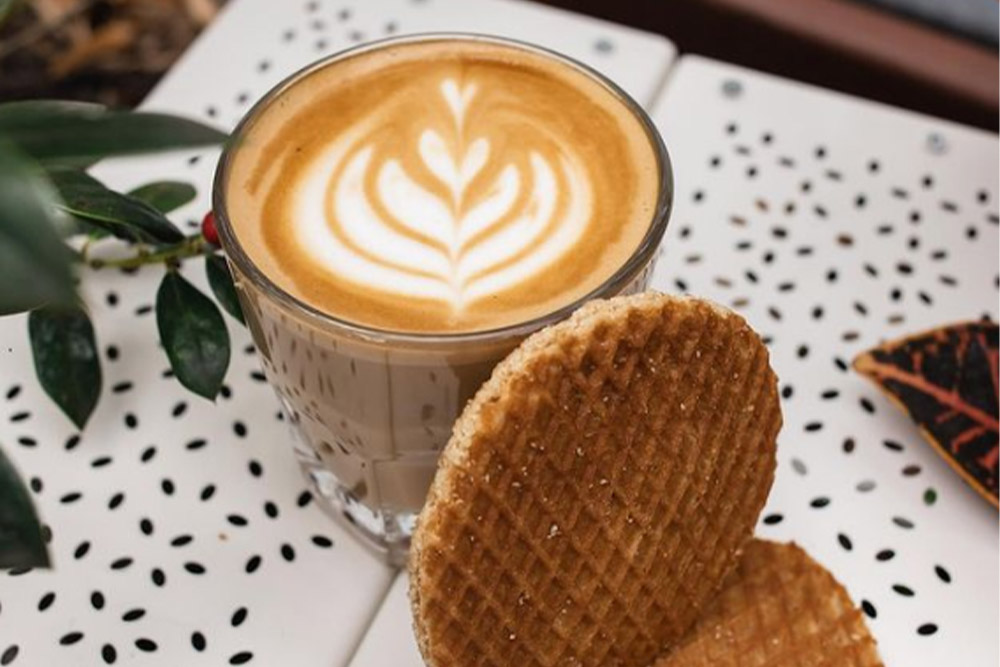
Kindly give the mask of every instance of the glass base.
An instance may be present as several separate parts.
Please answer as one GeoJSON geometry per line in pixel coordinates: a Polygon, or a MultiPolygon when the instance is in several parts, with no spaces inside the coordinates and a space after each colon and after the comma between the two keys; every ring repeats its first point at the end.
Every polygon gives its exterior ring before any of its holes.
{"type": "Polygon", "coordinates": [[[316,461],[298,456],[300,466],[321,508],[364,546],[390,565],[400,567],[406,564],[411,537],[416,521],[416,514],[412,512],[394,512],[383,510],[376,511],[357,501],[332,473],[316,461]]]}

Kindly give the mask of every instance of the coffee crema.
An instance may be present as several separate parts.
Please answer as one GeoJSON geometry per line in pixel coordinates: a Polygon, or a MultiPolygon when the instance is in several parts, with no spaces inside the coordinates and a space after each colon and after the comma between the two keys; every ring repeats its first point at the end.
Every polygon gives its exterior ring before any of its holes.
{"type": "Polygon", "coordinates": [[[626,263],[648,231],[657,206],[660,164],[645,127],[610,89],[572,66],[526,49],[496,43],[440,39],[359,53],[299,78],[253,120],[233,161],[227,192],[229,216],[241,246],[266,276],[297,299],[340,319],[392,331],[433,333],[487,330],[540,317],[590,293],[626,263]]]}

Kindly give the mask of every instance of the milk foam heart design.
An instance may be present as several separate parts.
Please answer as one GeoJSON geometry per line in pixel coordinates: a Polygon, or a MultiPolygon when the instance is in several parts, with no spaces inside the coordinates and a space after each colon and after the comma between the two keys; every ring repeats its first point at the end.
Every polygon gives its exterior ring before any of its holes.
{"type": "Polygon", "coordinates": [[[282,290],[319,311],[349,322],[396,332],[455,333],[503,328],[546,316],[598,290],[637,253],[651,253],[646,231],[662,232],[662,169],[656,139],[635,108],[608,84],[572,64],[528,48],[478,40],[428,39],[347,54],[301,75],[270,102],[259,107],[242,132],[226,185],[227,218],[254,265],[282,290]]]}
{"type": "Polygon", "coordinates": [[[491,159],[491,140],[466,128],[466,112],[476,103],[477,83],[447,78],[440,83],[437,103],[445,106],[449,123],[442,131],[430,126],[420,132],[416,150],[422,170],[407,169],[393,152],[379,145],[378,123],[365,122],[342,135],[315,163],[296,196],[298,242],[325,269],[384,292],[447,302],[457,312],[470,303],[529,280],[564,256],[574,246],[589,224],[591,191],[587,171],[572,154],[547,147],[524,146],[517,156],[507,149],[503,165],[479,179],[491,159]]]}

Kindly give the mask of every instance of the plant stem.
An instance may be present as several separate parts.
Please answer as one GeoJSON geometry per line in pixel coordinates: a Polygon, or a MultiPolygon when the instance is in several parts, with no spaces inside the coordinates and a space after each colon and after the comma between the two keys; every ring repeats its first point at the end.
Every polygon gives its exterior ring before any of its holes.
{"type": "Polygon", "coordinates": [[[88,236],[84,242],[81,248],[79,255],[83,262],[89,262],[89,252],[92,244],[94,240],[92,236],[88,236]]]}
{"type": "Polygon", "coordinates": [[[109,260],[97,259],[91,260],[90,266],[95,269],[108,268],[106,267],[129,269],[149,264],[160,263],[175,264],[181,260],[202,254],[208,247],[203,237],[199,234],[187,238],[183,241],[160,249],[154,252],[141,252],[133,256],[120,259],[109,260]]]}

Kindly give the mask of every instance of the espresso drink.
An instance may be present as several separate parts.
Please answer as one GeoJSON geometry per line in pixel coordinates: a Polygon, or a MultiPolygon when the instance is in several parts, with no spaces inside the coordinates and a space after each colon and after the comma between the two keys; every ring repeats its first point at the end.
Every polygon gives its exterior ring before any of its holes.
{"type": "Polygon", "coordinates": [[[457,332],[481,330],[528,321],[584,296],[613,274],[635,250],[648,230],[658,196],[659,168],[645,128],[621,101],[592,77],[542,55],[497,44],[439,41],[406,44],[357,55],[314,73],[297,83],[254,125],[234,166],[228,202],[238,238],[253,261],[284,290],[322,311],[353,322],[391,331],[457,332]]]}
{"type": "Polygon", "coordinates": [[[583,297],[611,295],[644,287],[654,251],[666,221],[665,155],[647,120],[623,94],[593,73],[550,53],[500,40],[452,37],[424,37],[399,40],[345,54],[294,77],[251,112],[224,160],[216,190],[216,210],[250,326],[267,372],[300,436],[299,457],[322,491],[353,523],[390,547],[406,538],[408,516],[419,510],[455,417],[498,360],[530,332],[560,316],[583,297]]]}

